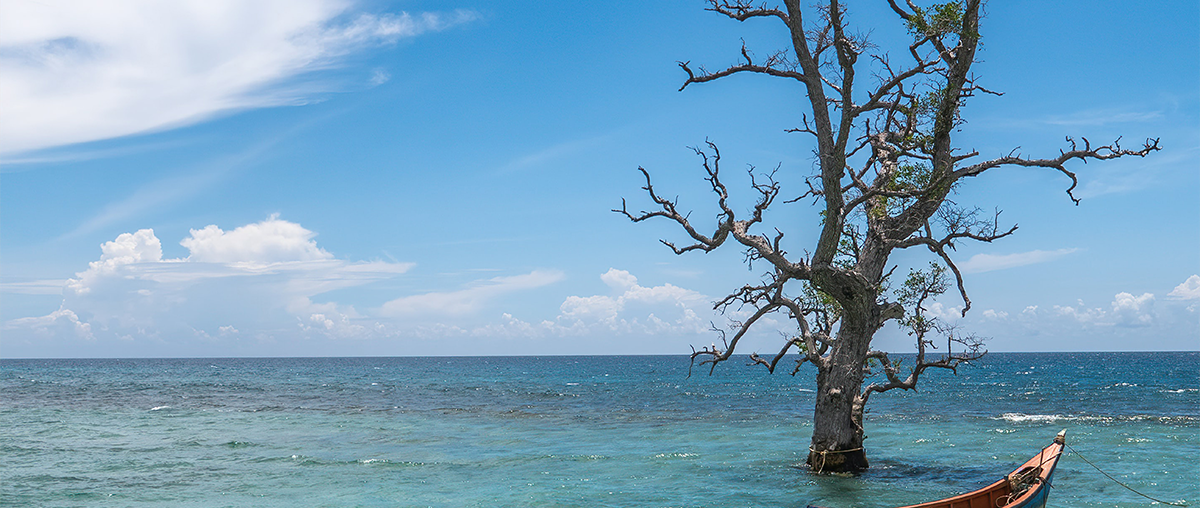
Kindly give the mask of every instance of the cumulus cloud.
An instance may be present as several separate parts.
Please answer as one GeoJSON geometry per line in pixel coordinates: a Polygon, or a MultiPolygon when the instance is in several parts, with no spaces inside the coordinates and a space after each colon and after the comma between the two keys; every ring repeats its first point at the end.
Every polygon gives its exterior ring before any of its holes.
{"type": "Polygon", "coordinates": [[[1007,318],[1009,315],[1009,313],[1001,310],[999,311],[992,309],[987,309],[982,312],[982,316],[987,319],[996,320],[1001,320],[1007,318]]]}
{"type": "Polygon", "coordinates": [[[1182,283],[1175,287],[1172,291],[1168,293],[1168,297],[1175,299],[1191,300],[1200,299],[1200,275],[1193,274],[1182,283]]]}
{"type": "Polygon", "coordinates": [[[162,253],[161,242],[154,234],[152,229],[143,229],[133,233],[123,233],[114,240],[101,245],[102,254],[99,260],[89,263],[89,268],[85,271],[76,274],[78,278],[67,280],[67,287],[77,294],[84,294],[89,292],[98,279],[114,275],[124,266],[142,263],[156,263],[162,261],[162,253]]]}
{"type": "Polygon", "coordinates": [[[45,316],[22,318],[9,321],[4,328],[15,329],[27,329],[42,337],[47,337],[67,335],[73,335],[79,338],[94,340],[90,323],[82,322],[74,312],[68,309],[61,308],[45,316]]]}
{"type": "Polygon", "coordinates": [[[959,305],[946,305],[940,302],[934,302],[931,304],[927,304],[925,311],[927,316],[937,318],[946,322],[954,322],[962,318],[962,314],[963,306],[959,305]]]}
{"type": "MultiPolygon", "coordinates": [[[[0,21],[0,144],[0,155],[108,138],[195,123],[225,111],[303,103],[325,86],[303,88],[288,84],[289,78],[336,66],[338,58],[364,48],[443,29],[478,18],[472,10],[446,13],[351,14],[350,3],[342,0],[178,1],[130,0],[103,3],[49,0],[40,2],[6,2],[0,21]]],[[[377,85],[386,74],[384,70],[370,79],[377,85]]]]}
{"type": "Polygon", "coordinates": [[[611,268],[599,277],[602,281],[611,288],[625,290],[637,285],[637,278],[627,271],[611,268]]]}
{"type": "Polygon", "coordinates": [[[563,334],[584,334],[598,331],[624,333],[643,333],[656,334],[673,333],[692,334],[708,331],[710,321],[700,316],[711,317],[709,299],[700,293],[667,283],[659,286],[645,287],[638,284],[638,279],[627,271],[611,268],[599,278],[611,288],[620,292],[616,295],[568,296],[560,306],[560,313],[549,328],[563,334]]]}
{"type": "Polygon", "coordinates": [[[1126,292],[1116,294],[1111,305],[1112,309],[1112,317],[1115,324],[1123,326],[1148,326],[1155,317],[1153,306],[1155,298],[1152,293],[1144,293],[1138,297],[1126,292]]]}
{"type": "Polygon", "coordinates": [[[989,254],[976,254],[963,263],[957,264],[963,273],[981,273],[1053,261],[1079,250],[1074,248],[1050,251],[1037,250],[1026,252],[1001,255],[989,254]]]}
{"type": "Polygon", "coordinates": [[[251,263],[264,264],[295,261],[314,261],[331,259],[333,255],[318,247],[313,239],[316,235],[298,224],[278,219],[277,213],[265,221],[239,227],[227,233],[214,224],[199,230],[190,230],[190,236],[179,243],[190,251],[189,261],[216,263],[251,263]]]}

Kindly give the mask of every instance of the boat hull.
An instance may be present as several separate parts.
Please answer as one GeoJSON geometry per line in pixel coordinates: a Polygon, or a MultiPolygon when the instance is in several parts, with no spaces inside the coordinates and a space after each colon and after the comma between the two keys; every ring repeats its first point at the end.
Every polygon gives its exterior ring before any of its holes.
{"type": "Polygon", "coordinates": [[[1054,472],[1065,445],[1065,431],[1058,434],[1052,443],[1004,478],[982,489],[947,499],[903,507],[910,508],[1044,508],[1047,500],[1054,472]]]}
{"type": "MultiPolygon", "coordinates": [[[[1054,442],[1004,478],[979,490],[941,500],[906,506],[899,508],[1045,508],[1057,463],[1065,445],[1065,430],[1056,436],[1054,442]]],[[[815,505],[808,508],[822,508],[815,505]]]]}

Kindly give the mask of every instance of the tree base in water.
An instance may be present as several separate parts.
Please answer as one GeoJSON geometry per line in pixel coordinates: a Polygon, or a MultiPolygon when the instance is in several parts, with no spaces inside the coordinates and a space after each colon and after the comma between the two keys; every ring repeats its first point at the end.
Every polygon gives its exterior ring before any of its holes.
{"type": "Polygon", "coordinates": [[[856,473],[869,468],[869,464],[867,460],[863,448],[855,450],[845,451],[829,451],[825,452],[815,451],[810,451],[807,462],[813,472],[820,473],[856,473]]]}

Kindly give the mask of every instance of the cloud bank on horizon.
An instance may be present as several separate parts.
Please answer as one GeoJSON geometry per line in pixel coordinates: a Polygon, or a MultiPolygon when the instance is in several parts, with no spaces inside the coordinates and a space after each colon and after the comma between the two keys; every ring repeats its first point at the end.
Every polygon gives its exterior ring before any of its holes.
{"type": "MultiPolygon", "coordinates": [[[[318,93],[338,89],[333,83],[288,83],[292,78],[337,65],[338,58],[363,48],[439,31],[477,19],[476,12],[464,10],[445,13],[356,14],[346,19],[351,2],[336,0],[272,0],[248,2],[215,2],[204,0],[157,1],[77,2],[47,0],[43,2],[5,2],[0,22],[0,128],[0,156],[183,126],[231,111],[305,103],[318,93]]],[[[366,81],[375,86],[389,79],[386,71],[378,70],[366,81]]]]}
{"type": "Polygon", "coordinates": [[[414,263],[377,261],[345,262],[317,245],[314,232],[274,215],[265,220],[225,231],[213,224],[194,230],[178,243],[189,251],[185,258],[164,258],[161,241],[150,228],[122,234],[100,246],[101,256],[61,285],[62,305],[49,315],[14,319],[3,324],[6,350],[35,347],[39,341],[70,341],[183,345],[198,339],[212,347],[239,341],[275,342],[315,337],[327,339],[375,339],[398,338],[437,339],[513,337],[591,337],[601,333],[629,336],[665,335],[695,335],[707,331],[713,317],[707,296],[669,284],[644,288],[631,273],[613,268],[600,276],[612,294],[566,297],[553,318],[527,322],[495,309],[510,294],[539,289],[561,281],[565,275],[559,270],[536,270],[525,274],[480,280],[461,290],[406,295],[367,309],[314,298],[333,291],[367,285],[404,275],[414,267],[414,263]]]}
{"type": "MultiPolygon", "coordinates": [[[[404,276],[414,268],[414,262],[344,261],[317,245],[315,233],[296,223],[274,216],[227,231],[214,224],[193,230],[178,243],[189,251],[184,258],[163,258],[162,242],[150,228],[122,234],[100,246],[101,256],[61,285],[62,305],[47,315],[12,319],[3,324],[5,350],[36,350],[39,342],[142,348],[200,346],[211,354],[256,344],[298,345],[315,339],[336,343],[387,340],[470,343],[494,354],[501,345],[513,354],[533,354],[526,344],[513,344],[510,339],[609,341],[614,347],[594,346],[592,352],[617,353],[615,347],[651,337],[695,344],[711,339],[712,327],[745,318],[748,311],[734,310],[723,316],[713,311],[710,296],[671,284],[645,287],[628,271],[612,268],[598,276],[610,293],[585,296],[566,295],[553,317],[522,316],[505,306],[509,296],[548,290],[566,277],[561,270],[546,269],[476,281],[465,288],[400,296],[366,308],[320,299],[321,295],[404,276]]],[[[1149,333],[1158,327],[1186,326],[1200,314],[1200,275],[1193,275],[1170,291],[1161,304],[1153,293],[1117,293],[1108,307],[1077,305],[1029,306],[1018,312],[988,309],[975,313],[973,328],[1003,327],[1034,335],[1069,329],[1128,329],[1135,333],[1149,333]]],[[[770,344],[769,336],[789,333],[792,323],[783,315],[765,319],[757,334],[762,343],[770,344]]],[[[962,323],[960,304],[929,303],[928,314],[953,323],[962,323]]],[[[1019,258],[1049,259],[1037,253],[1019,258]]]]}

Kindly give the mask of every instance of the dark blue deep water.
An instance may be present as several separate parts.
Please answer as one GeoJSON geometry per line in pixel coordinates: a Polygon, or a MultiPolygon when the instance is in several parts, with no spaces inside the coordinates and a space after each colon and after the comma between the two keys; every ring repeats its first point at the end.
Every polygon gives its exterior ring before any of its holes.
{"type": "MultiPolygon", "coordinates": [[[[803,466],[811,429],[814,370],[806,366],[794,377],[730,361],[710,376],[700,371],[688,378],[687,357],[540,357],[58,360],[0,360],[0,506],[231,506],[438,506],[630,506],[776,506],[889,507],[936,499],[988,485],[1037,452],[1065,427],[1069,445],[1122,481],[1159,499],[1200,505],[1200,353],[992,354],[957,373],[929,372],[917,392],[875,394],[869,406],[866,425],[870,470],[861,476],[815,476],[803,466]]],[[[1049,507],[1151,506],[1151,502],[1109,481],[1072,453],[1061,460],[1049,507]]]]}

